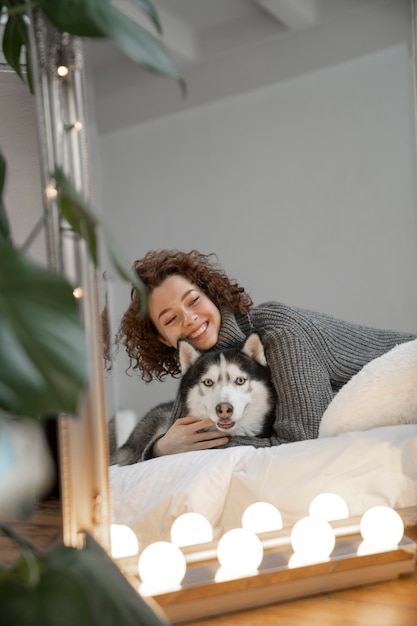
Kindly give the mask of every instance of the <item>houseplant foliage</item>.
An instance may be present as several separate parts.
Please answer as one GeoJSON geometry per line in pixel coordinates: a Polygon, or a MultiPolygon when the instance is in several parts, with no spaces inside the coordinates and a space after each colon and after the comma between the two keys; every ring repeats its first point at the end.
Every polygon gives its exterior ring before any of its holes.
{"type": "MultiPolygon", "coordinates": [[[[14,241],[4,202],[4,192],[7,181],[7,164],[4,155],[0,153],[0,441],[10,423],[21,418],[32,418],[39,421],[58,413],[76,414],[87,380],[84,334],[71,285],[66,278],[49,269],[38,266],[29,259],[24,246],[19,248],[14,241]]],[[[91,537],[87,536],[85,548],[78,550],[61,545],[48,552],[40,552],[6,525],[1,523],[0,529],[19,543],[21,556],[11,568],[0,567],[0,624],[30,625],[75,624],[90,626],[110,624],[155,625],[165,623],[132,589],[113,563],[91,537]]],[[[33,8],[40,11],[58,30],[79,37],[110,38],[133,60],[154,73],[176,79],[184,91],[184,86],[160,41],[113,6],[110,0],[0,0],[0,11],[3,25],[2,38],[3,53],[8,63],[33,93],[32,65],[28,26],[33,8]]],[[[98,221],[94,213],[58,167],[50,176],[56,181],[58,194],[57,205],[73,230],[86,239],[92,260],[97,264],[97,236],[103,235],[115,267],[121,276],[131,282],[134,278],[111,235],[98,221]]],[[[149,20],[157,32],[161,34],[161,26],[154,5],[149,0],[130,0],[149,20]]],[[[135,284],[144,306],[146,298],[141,283],[135,284]]],[[[12,468],[4,466],[4,455],[0,468],[0,478],[12,468]]],[[[7,457],[13,463],[13,453],[7,457]]]]}

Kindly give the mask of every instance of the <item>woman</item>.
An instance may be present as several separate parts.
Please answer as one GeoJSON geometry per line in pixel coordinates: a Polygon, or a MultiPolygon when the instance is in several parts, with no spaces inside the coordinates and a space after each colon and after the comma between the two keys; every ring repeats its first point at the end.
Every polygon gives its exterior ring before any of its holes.
{"type": "Polygon", "coordinates": [[[337,391],[368,362],[403,342],[415,339],[416,335],[372,328],[346,322],[327,315],[272,302],[254,306],[250,297],[236,281],[228,277],[213,254],[206,255],[194,250],[188,253],[175,250],[150,251],[134,263],[134,269],[149,291],[147,316],[139,317],[136,293],[132,288],[130,305],[123,316],[116,340],[125,346],[132,370],[138,369],[146,382],[180,374],[176,342],[184,337],[201,351],[226,348],[241,343],[252,331],[257,331],[262,339],[277,399],[274,434],[271,438],[248,437],[228,437],[218,431],[210,420],[200,421],[191,416],[183,417],[179,399],[175,402],[170,427],[162,437],[151,437],[141,460],[167,454],[235,445],[269,446],[317,437],[321,416],[337,391]]]}

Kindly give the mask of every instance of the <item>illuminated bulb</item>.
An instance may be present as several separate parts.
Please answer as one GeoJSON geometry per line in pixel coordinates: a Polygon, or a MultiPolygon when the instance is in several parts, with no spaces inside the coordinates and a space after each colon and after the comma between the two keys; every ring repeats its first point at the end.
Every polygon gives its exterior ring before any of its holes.
{"type": "Polygon", "coordinates": [[[65,65],[61,64],[57,66],[56,71],[59,77],[65,77],[67,76],[69,72],[69,68],[65,65]]]}
{"type": "Polygon", "coordinates": [[[83,127],[82,123],[78,120],[74,122],[73,127],[76,131],[81,131],[83,127]]]}
{"type": "Polygon", "coordinates": [[[169,542],[163,541],[159,541],[149,545],[144,549],[139,558],[138,565],[138,572],[143,584],[141,586],[141,592],[145,595],[150,595],[178,589],[186,573],[186,563],[184,555],[178,547],[169,542]]]}
{"type": "Polygon", "coordinates": [[[290,541],[295,554],[302,560],[309,563],[314,562],[320,562],[328,559],[335,546],[335,534],[330,524],[326,521],[311,517],[305,517],[298,521],[294,526],[291,532],[290,541]]]}
{"type": "Polygon", "coordinates": [[[82,287],[75,287],[73,291],[73,296],[77,299],[79,299],[83,297],[83,291],[82,287]]]}
{"type": "Polygon", "coordinates": [[[209,542],[213,540],[213,531],[210,522],[201,514],[192,512],[188,512],[181,515],[173,522],[171,529],[171,542],[178,547],[209,542]]]}
{"type": "Polygon", "coordinates": [[[229,531],[224,534],[219,541],[217,552],[218,559],[222,569],[233,575],[239,576],[252,574],[256,572],[263,558],[263,548],[260,539],[253,533],[243,528],[237,528],[229,531]]]}
{"type": "Polygon", "coordinates": [[[330,521],[349,518],[349,512],[346,502],[339,495],[332,493],[323,493],[313,499],[309,508],[309,516],[326,521],[330,521]]]}
{"type": "Polygon", "coordinates": [[[401,516],[389,506],[373,506],[362,516],[360,524],[360,530],[363,540],[369,547],[375,550],[387,550],[396,548],[404,535],[404,525],[401,516]]]}
{"type": "Polygon", "coordinates": [[[58,192],[56,188],[53,184],[49,183],[45,188],[45,193],[46,197],[50,200],[52,200],[56,198],[58,194],[58,192]]]}
{"type": "Polygon", "coordinates": [[[135,555],[139,552],[139,545],[138,540],[132,529],[124,525],[111,524],[110,529],[111,551],[112,557],[117,558],[125,557],[135,555]]]}
{"type": "Polygon", "coordinates": [[[281,515],[277,508],[271,504],[266,502],[256,502],[249,506],[244,512],[242,518],[242,527],[254,533],[261,533],[281,529],[283,524],[281,515]]]}

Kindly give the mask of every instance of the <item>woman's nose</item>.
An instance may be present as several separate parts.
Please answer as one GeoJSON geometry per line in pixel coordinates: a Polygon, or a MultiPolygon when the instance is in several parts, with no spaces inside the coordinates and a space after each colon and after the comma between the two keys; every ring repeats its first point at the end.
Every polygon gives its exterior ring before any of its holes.
{"type": "Polygon", "coordinates": [[[192,323],[196,320],[198,316],[196,313],[186,310],[183,313],[183,323],[184,325],[188,325],[192,323]]]}

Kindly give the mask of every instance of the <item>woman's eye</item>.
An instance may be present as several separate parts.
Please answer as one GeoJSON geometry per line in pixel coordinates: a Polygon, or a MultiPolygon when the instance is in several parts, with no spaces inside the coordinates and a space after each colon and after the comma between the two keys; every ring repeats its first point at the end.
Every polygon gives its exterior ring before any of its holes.
{"type": "Polygon", "coordinates": [[[190,307],[191,306],[195,304],[199,301],[200,297],[198,294],[197,296],[193,297],[190,303],[190,307]]]}
{"type": "Polygon", "coordinates": [[[174,322],[175,320],[175,316],[170,318],[169,318],[165,321],[163,325],[166,326],[167,326],[174,322]]]}
{"type": "Polygon", "coordinates": [[[247,379],[244,377],[238,377],[237,379],[236,377],[235,383],[240,386],[244,384],[245,383],[247,379]]]}
{"type": "Polygon", "coordinates": [[[207,387],[210,387],[214,385],[213,380],[208,378],[209,379],[204,379],[202,380],[202,384],[207,387]]]}

